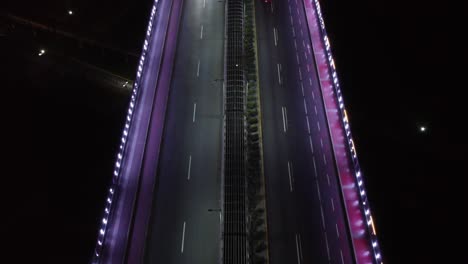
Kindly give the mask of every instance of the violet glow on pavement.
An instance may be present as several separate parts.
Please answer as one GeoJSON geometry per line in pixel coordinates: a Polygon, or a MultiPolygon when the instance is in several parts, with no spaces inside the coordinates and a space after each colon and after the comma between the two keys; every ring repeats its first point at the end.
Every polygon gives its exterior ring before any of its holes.
{"type": "Polygon", "coordinates": [[[382,258],[374,225],[370,210],[369,204],[364,186],[356,151],[351,134],[350,127],[345,109],[338,79],[320,7],[318,0],[304,0],[304,5],[306,12],[307,21],[309,30],[322,92],[322,96],[326,110],[326,114],[340,182],[344,200],[348,220],[348,224],[351,234],[354,255],[357,263],[382,263],[382,258]]]}

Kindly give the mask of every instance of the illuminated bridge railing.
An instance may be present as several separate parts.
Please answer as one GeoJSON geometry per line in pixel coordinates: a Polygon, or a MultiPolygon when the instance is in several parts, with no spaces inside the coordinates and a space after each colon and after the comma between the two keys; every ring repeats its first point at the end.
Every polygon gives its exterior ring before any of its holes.
{"type": "MultiPolygon", "coordinates": [[[[340,126],[343,131],[344,128],[344,136],[346,141],[345,150],[348,155],[351,162],[348,166],[351,172],[352,182],[349,186],[341,186],[342,189],[352,189],[357,188],[353,204],[353,207],[358,206],[359,210],[358,223],[349,223],[350,228],[353,236],[357,235],[367,239],[366,243],[357,245],[353,238],[354,256],[358,264],[371,262],[374,263],[382,263],[382,256],[371,213],[368,199],[363,182],[363,178],[352,136],[349,123],[344,104],[329,40],[327,34],[319,2],[318,0],[304,0],[304,4],[311,38],[315,50],[316,56],[317,69],[320,79],[324,78],[324,81],[321,80],[322,94],[324,98],[324,102],[327,112],[329,111],[328,106],[332,109],[336,108],[331,105],[335,104],[339,117],[340,126]],[[333,97],[331,101],[325,102],[327,96],[333,97]],[[330,91],[325,90],[324,86],[330,87],[330,91]],[[321,66],[325,64],[325,69],[321,66]]],[[[347,211],[349,222],[352,212],[347,211]]],[[[331,130],[331,123],[329,125],[331,130]]],[[[335,149],[335,155],[337,154],[335,149]]]]}
{"type": "Polygon", "coordinates": [[[129,105],[119,148],[117,155],[117,159],[115,163],[111,185],[107,197],[101,223],[95,248],[91,261],[91,263],[100,263],[101,261],[100,257],[103,249],[103,245],[106,238],[109,216],[112,214],[114,202],[117,196],[116,193],[119,182],[121,169],[122,161],[126,153],[126,146],[127,138],[133,119],[134,110],[137,98],[139,95],[139,85],[141,84],[143,67],[145,67],[145,60],[148,53],[148,47],[152,33],[153,23],[158,4],[158,0],[155,0],[152,7],[149,21],[144,41],[143,48],[138,67],[129,105]]]}

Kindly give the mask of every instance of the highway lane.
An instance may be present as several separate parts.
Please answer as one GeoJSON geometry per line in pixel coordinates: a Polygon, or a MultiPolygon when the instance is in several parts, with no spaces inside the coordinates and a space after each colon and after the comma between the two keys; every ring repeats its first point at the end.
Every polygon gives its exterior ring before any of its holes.
{"type": "Polygon", "coordinates": [[[167,109],[164,134],[157,175],[158,181],[155,188],[152,212],[145,250],[145,263],[217,263],[220,256],[220,212],[207,210],[220,208],[222,113],[222,88],[224,48],[223,44],[224,26],[224,3],[212,0],[197,0],[195,1],[184,1],[178,36],[177,48],[167,109]]]}
{"type": "Polygon", "coordinates": [[[353,259],[341,195],[335,167],[331,143],[313,57],[304,12],[301,1],[291,0],[287,1],[273,1],[273,7],[257,1],[257,29],[259,36],[260,83],[262,91],[262,98],[265,163],[265,172],[267,180],[268,210],[271,263],[353,263],[353,259]]]}

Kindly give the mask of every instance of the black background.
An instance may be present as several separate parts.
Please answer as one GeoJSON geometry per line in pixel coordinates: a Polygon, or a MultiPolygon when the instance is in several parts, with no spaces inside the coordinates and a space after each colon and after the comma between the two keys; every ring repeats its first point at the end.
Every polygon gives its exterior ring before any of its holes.
{"type": "MultiPolygon", "coordinates": [[[[463,247],[466,236],[467,210],[465,185],[467,174],[466,106],[464,93],[466,89],[467,44],[465,40],[468,10],[465,6],[447,1],[368,0],[364,1],[322,0],[322,5],[343,91],[384,257],[384,263],[468,263],[463,247]],[[428,127],[425,133],[418,131],[421,125],[428,127]]],[[[120,61],[105,48],[74,48],[72,40],[11,28],[11,22],[4,15],[11,14],[98,41],[131,53],[139,54],[151,4],[151,0],[49,1],[17,1],[7,4],[0,21],[0,71],[2,79],[2,145],[1,222],[0,230],[4,243],[2,257],[20,262],[87,263],[92,253],[124,119],[129,93],[82,78],[79,72],[68,70],[68,58],[72,57],[98,66],[133,80],[137,59],[130,56],[120,61]],[[36,52],[43,47],[48,49],[46,56],[38,57],[36,52]],[[66,15],[69,8],[74,10],[74,16],[66,15]]]]}

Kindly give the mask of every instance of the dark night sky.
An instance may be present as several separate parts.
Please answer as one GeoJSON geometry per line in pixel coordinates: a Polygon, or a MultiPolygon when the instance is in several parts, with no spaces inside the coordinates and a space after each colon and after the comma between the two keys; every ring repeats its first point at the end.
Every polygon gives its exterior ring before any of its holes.
{"type": "MultiPolygon", "coordinates": [[[[466,116],[464,97],[467,56],[466,29],[468,8],[445,1],[406,1],[370,0],[362,1],[322,0],[327,28],[329,33],[360,159],[386,263],[468,263],[460,244],[453,239],[466,237],[467,209],[464,187],[468,173],[465,165],[467,161],[466,116]],[[420,125],[428,126],[425,134],[417,131],[420,125]]],[[[46,263],[87,263],[94,245],[99,219],[128,100],[128,94],[83,79],[80,74],[64,70],[67,56],[89,61],[88,50],[74,50],[60,38],[47,39],[29,34],[0,36],[0,64],[3,82],[3,121],[5,164],[2,170],[2,214],[1,236],[8,239],[6,255],[17,260],[47,259],[46,263]],[[53,47],[47,58],[37,58],[37,50],[43,45],[53,47]]],[[[43,1],[16,1],[8,5],[6,12],[56,27],[139,54],[151,0],[53,1],[43,1]],[[66,15],[68,7],[76,10],[72,19],[66,15]]],[[[136,68],[135,60],[109,62],[111,56],[104,49],[93,63],[132,79],[136,68]]],[[[6,19],[0,19],[0,33],[5,31],[6,19]]]]}

